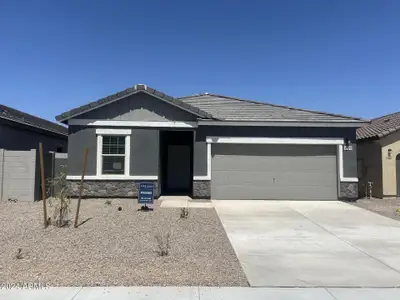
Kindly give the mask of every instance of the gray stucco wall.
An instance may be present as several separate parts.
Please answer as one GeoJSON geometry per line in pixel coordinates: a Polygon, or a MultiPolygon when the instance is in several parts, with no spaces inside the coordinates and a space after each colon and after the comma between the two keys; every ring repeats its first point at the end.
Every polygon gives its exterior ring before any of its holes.
{"type": "Polygon", "coordinates": [[[203,176],[207,175],[207,155],[206,136],[204,131],[202,130],[197,130],[197,132],[195,132],[195,140],[194,147],[193,172],[194,176],[203,176]]]}
{"type": "Polygon", "coordinates": [[[39,142],[43,143],[44,152],[52,151],[56,151],[60,146],[64,153],[67,149],[67,136],[63,136],[55,134],[45,131],[37,129],[37,130],[31,127],[16,123],[7,121],[0,119],[0,149],[12,150],[16,150],[21,151],[33,149],[38,149],[39,142]]]}
{"type": "Polygon", "coordinates": [[[88,153],[86,171],[85,175],[96,175],[96,164],[97,146],[96,129],[92,127],[69,126],[68,151],[68,175],[82,175],[82,170],[84,158],[84,150],[87,146],[88,150],[88,153]]]}
{"type": "Polygon", "coordinates": [[[348,150],[344,149],[343,152],[343,176],[346,177],[352,177],[357,178],[358,173],[357,170],[357,145],[354,143],[350,143],[349,146],[351,146],[351,150],[348,150]]]}
{"type": "Polygon", "coordinates": [[[150,175],[157,176],[159,172],[159,130],[153,129],[132,129],[131,142],[130,170],[130,175],[150,175]]]}
{"type": "Polygon", "coordinates": [[[77,117],[80,119],[113,120],[144,121],[196,121],[196,116],[154,97],[144,93],[138,93],[92,111],[86,113],[77,117]]]}
{"type": "MultiPolygon", "coordinates": [[[[130,175],[158,175],[159,161],[159,130],[155,129],[138,129],[132,129],[131,140],[130,165],[130,175]]],[[[68,161],[68,175],[81,175],[83,163],[84,148],[88,146],[88,156],[86,170],[86,175],[96,175],[96,165],[97,161],[96,157],[97,153],[97,147],[96,128],[93,127],[69,126],[68,161]]]]}
{"type": "Polygon", "coordinates": [[[285,128],[275,127],[232,127],[209,126],[205,127],[201,127],[196,130],[195,152],[194,163],[194,174],[197,176],[205,176],[207,172],[206,141],[206,136],[223,136],[246,137],[303,137],[348,138],[353,148],[351,151],[344,151],[343,156],[343,171],[345,177],[357,177],[357,153],[355,141],[356,133],[356,128],[321,128],[299,127],[289,127],[285,128]]]}

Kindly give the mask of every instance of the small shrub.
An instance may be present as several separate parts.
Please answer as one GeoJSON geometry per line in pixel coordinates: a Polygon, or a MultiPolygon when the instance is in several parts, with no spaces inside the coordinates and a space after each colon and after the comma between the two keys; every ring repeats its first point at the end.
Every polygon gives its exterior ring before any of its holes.
{"type": "Polygon", "coordinates": [[[167,256],[169,255],[170,245],[170,234],[169,232],[166,234],[157,234],[155,237],[157,244],[157,248],[156,253],[160,256],[167,256]]]}
{"type": "Polygon", "coordinates": [[[108,200],[105,201],[106,206],[107,205],[111,205],[112,203],[112,201],[108,199],[108,200]]]}
{"type": "Polygon", "coordinates": [[[186,207],[182,207],[184,208],[181,208],[180,214],[180,218],[183,219],[189,218],[188,217],[189,213],[189,209],[186,207]]]}
{"type": "Polygon", "coordinates": [[[400,215],[400,208],[397,208],[395,212],[396,212],[397,215],[400,215]]]}
{"type": "MultiPolygon", "coordinates": [[[[70,199],[67,193],[66,184],[66,172],[62,171],[59,175],[55,176],[52,180],[49,181],[50,185],[49,188],[54,187],[59,190],[55,197],[49,198],[49,205],[54,208],[53,215],[53,225],[59,227],[63,227],[70,224],[69,216],[70,210],[70,203],[71,205],[70,199]]],[[[51,220],[49,220],[49,224],[51,224],[51,220]]]]}

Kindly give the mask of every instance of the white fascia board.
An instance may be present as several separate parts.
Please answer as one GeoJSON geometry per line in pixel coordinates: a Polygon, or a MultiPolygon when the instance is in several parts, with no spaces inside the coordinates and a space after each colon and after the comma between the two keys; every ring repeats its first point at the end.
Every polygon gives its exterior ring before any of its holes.
{"type": "Polygon", "coordinates": [[[96,129],[96,134],[99,135],[130,135],[132,132],[132,130],[130,129],[96,129]]]}
{"type": "MultiPolygon", "coordinates": [[[[117,175],[89,175],[84,177],[85,180],[158,180],[158,176],[151,176],[145,175],[141,176],[139,175],[135,176],[117,175]]],[[[68,175],[66,180],[80,180],[82,176],[78,175],[68,175]]]]}
{"type": "Polygon", "coordinates": [[[307,145],[340,145],[344,144],[344,139],[340,138],[280,138],[258,137],[213,137],[211,136],[206,138],[207,143],[216,143],[239,144],[284,144],[307,145]]]}
{"type": "Polygon", "coordinates": [[[194,122],[170,121],[128,121],[106,120],[82,119],[73,119],[68,121],[68,125],[79,125],[99,127],[99,126],[118,127],[141,127],[162,128],[196,128],[198,123],[194,122]]]}

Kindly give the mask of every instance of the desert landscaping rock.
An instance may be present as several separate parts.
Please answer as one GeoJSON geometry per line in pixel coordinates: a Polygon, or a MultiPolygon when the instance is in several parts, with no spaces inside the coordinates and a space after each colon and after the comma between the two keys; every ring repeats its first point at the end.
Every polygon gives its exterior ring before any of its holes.
{"type": "Polygon", "coordinates": [[[394,199],[383,199],[373,198],[369,199],[363,198],[358,200],[354,202],[349,202],[354,205],[368,210],[390,218],[400,221],[400,214],[398,210],[400,207],[400,198],[394,199]]]}
{"type": "MultiPolygon", "coordinates": [[[[53,226],[43,229],[42,203],[0,203],[0,282],[38,282],[52,286],[136,286],[140,285],[153,286],[248,286],[247,280],[238,260],[214,209],[191,208],[187,219],[180,219],[180,208],[161,208],[156,205],[154,211],[143,212],[137,211],[138,207],[134,200],[112,200],[111,205],[104,204],[104,199],[82,200],[80,212],[80,222],[88,220],[76,229],[72,226],[65,228],[58,228],[53,226]],[[166,235],[171,234],[169,256],[160,257],[157,253],[156,234],[166,235]],[[19,247],[22,249],[22,258],[16,259],[19,247]],[[123,209],[118,211],[120,205],[123,209]]],[[[71,210],[71,219],[75,214],[74,208],[71,210]]],[[[76,201],[72,201],[72,208],[76,207],[76,201]]],[[[52,215],[50,207],[48,215],[52,215]]]]}

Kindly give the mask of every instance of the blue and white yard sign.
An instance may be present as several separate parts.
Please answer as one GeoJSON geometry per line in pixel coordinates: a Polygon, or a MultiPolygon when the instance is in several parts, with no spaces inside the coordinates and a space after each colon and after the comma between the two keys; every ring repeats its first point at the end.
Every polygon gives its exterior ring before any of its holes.
{"type": "Polygon", "coordinates": [[[138,202],[140,204],[153,204],[154,198],[154,183],[142,182],[143,183],[139,183],[138,202]]]}

